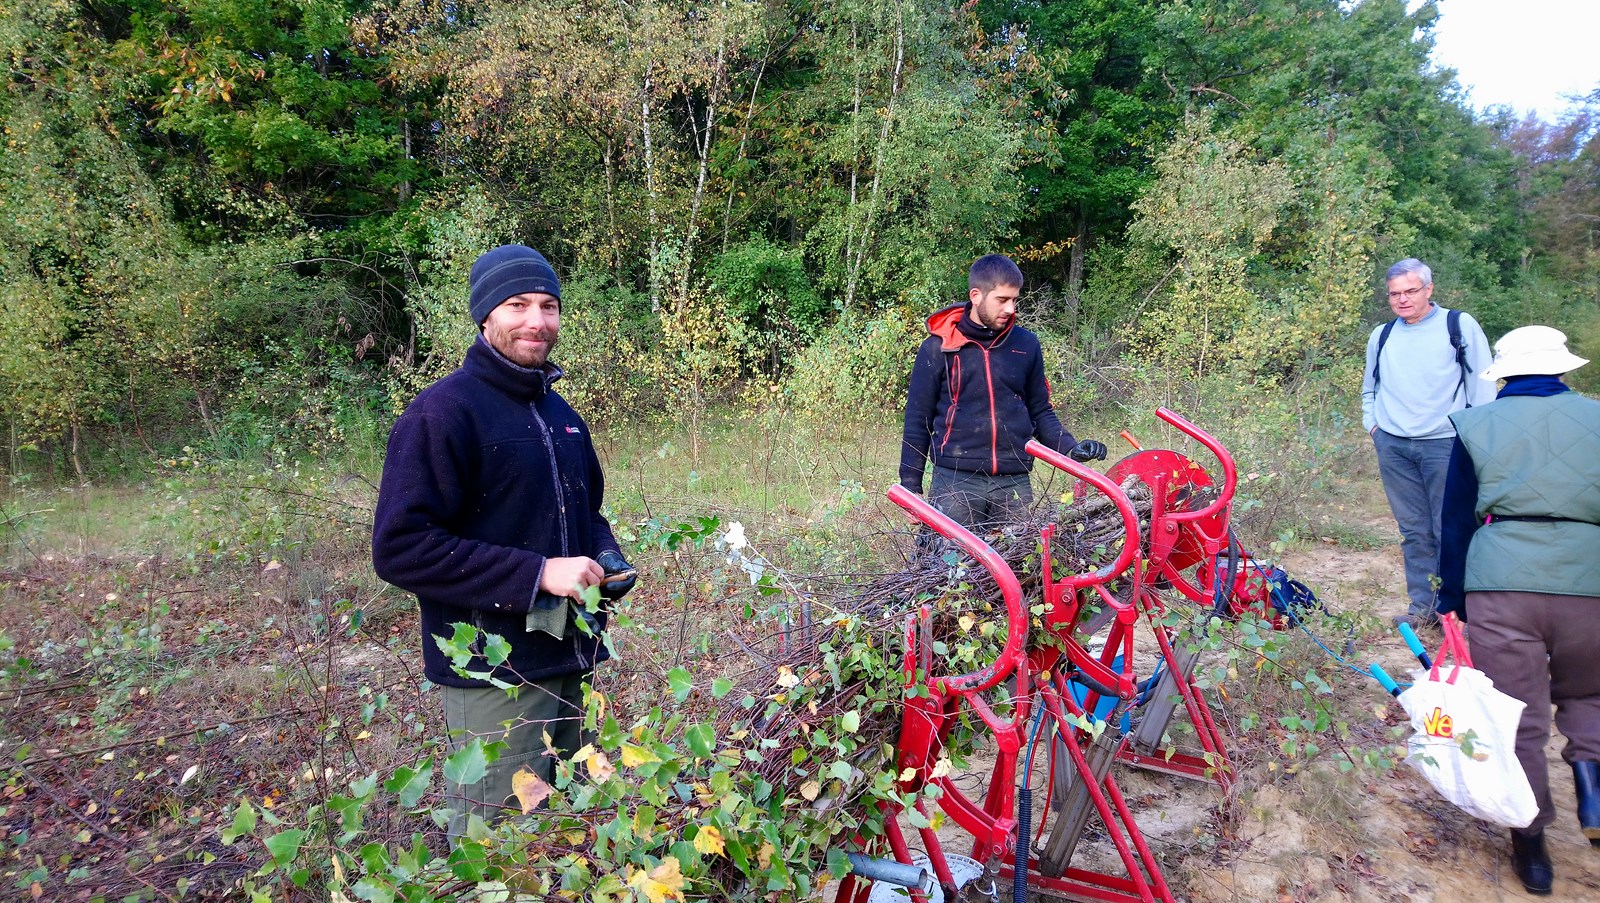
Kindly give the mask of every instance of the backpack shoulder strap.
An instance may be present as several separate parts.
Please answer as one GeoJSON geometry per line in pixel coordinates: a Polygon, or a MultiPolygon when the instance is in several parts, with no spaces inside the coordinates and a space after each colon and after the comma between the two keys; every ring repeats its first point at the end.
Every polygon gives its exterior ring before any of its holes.
{"type": "Polygon", "coordinates": [[[1470,396],[1466,388],[1467,375],[1473,371],[1467,359],[1467,349],[1460,325],[1461,311],[1452,309],[1447,312],[1447,328],[1451,344],[1454,350],[1456,362],[1460,371],[1460,379],[1458,383],[1458,389],[1466,400],[1466,407],[1471,408],[1470,396]]]}
{"type": "Polygon", "coordinates": [[[1385,324],[1380,332],[1376,349],[1374,353],[1373,370],[1374,391],[1378,386],[1381,378],[1380,374],[1381,356],[1383,349],[1396,323],[1399,322],[1399,317],[1385,324]]]}

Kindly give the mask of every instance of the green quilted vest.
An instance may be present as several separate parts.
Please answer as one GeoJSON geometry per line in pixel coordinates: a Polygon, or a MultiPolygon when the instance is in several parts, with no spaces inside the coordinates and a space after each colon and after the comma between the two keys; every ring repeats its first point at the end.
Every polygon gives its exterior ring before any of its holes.
{"type": "Polygon", "coordinates": [[[1467,591],[1520,591],[1570,595],[1600,596],[1600,403],[1571,392],[1549,397],[1512,396],[1450,415],[1459,437],[1471,457],[1479,483],[1476,512],[1480,520],[1486,515],[1546,516],[1563,519],[1554,521],[1496,521],[1477,529],[1469,547],[1463,588],[1467,591]]]}

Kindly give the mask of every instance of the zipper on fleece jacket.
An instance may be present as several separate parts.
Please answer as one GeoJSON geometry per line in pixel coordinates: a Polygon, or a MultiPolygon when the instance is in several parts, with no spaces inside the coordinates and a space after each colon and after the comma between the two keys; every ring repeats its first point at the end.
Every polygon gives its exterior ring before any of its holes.
{"type": "Polygon", "coordinates": [[[997,438],[997,423],[995,405],[995,400],[990,362],[989,349],[979,344],[978,346],[982,352],[985,366],[985,375],[989,398],[991,430],[991,449],[992,475],[998,475],[997,438]]]}
{"type": "MultiPolygon", "coordinates": [[[[567,524],[566,500],[561,483],[558,462],[554,452],[554,440],[548,426],[539,413],[534,402],[529,402],[530,411],[543,436],[551,471],[553,487],[557,501],[560,526],[561,552],[564,557],[572,554],[567,524]]],[[[580,643],[580,631],[574,628],[571,632],[571,646],[576,660],[581,664],[589,660],[582,654],[580,643]]],[[[580,600],[570,600],[569,605],[582,605],[580,600]]],[[[584,617],[574,610],[572,614],[573,619],[584,617]]]]}
{"type": "Polygon", "coordinates": [[[530,402],[529,407],[534,420],[542,434],[550,465],[553,486],[558,504],[562,556],[567,556],[571,554],[567,523],[566,500],[561,484],[558,464],[554,451],[553,437],[547,425],[540,415],[534,403],[530,402]]]}
{"type": "Polygon", "coordinates": [[[953,427],[961,386],[961,378],[960,359],[958,355],[951,355],[951,362],[952,375],[948,381],[951,386],[950,395],[951,400],[946,415],[946,431],[940,445],[939,451],[942,455],[946,450],[953,427]]]}

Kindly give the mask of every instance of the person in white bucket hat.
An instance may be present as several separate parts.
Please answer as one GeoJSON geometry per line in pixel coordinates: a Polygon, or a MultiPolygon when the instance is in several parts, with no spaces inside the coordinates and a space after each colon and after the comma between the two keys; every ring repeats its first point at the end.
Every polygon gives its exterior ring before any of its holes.
{"type": "Polygon", "coordinates": [[[1506,381],[1493,402],[1452,414],[1457,433],[1446,477],[1440,560],[1439,613],[1453,612],[1471,624],[1470,651],[1475,662],[1501,691],[1525,703],[1515,748],[1541,810],[1529,827],[1511,830],[1513,870],[1529,893],[1549,894],[1553,885],[1553,869],[1544,845],[1544,829],[1555,821],[1545,758],[1553,703],[1557,727],[1568,740],[1563,755],[1574,771],[1579,829],[1600,846],[1600,669],[1593,666],[1594,649],[1600,648],[1600,403],[1570,390],[1559,377],[1588,363],[1568,350],[1564,333],[1539,324],[1512,330],[1496,343],[1494,360],[1479,377],[1506,381]]]}

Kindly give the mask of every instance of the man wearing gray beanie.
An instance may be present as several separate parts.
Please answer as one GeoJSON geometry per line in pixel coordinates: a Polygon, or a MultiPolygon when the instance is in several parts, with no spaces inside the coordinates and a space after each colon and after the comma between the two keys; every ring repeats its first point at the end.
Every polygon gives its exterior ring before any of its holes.
{"type": "Polygon", "coordinates": [[[524,245],[505,245],[481,255],[470,271],[468,311],[481,332],[459,369],[420,392],[391,429],[371,543],[378,576],[418,596],[425,676],[441,688],[452,753],[475,741],[509,744],[476,782],[448,784],[451,841],[465,836],[474,817],[489,821],[521,809],[512,780],[521,771],[553,784],[556,756],[569,755],[582,745],[583,686],[596,664],[610,656],[603,635],[608,614],[581,601],[591,587],[607,600],[622,598],[636,580],[602,511],[603,476],[586,423],[552,387],[564,373],[548,360],[560,332],[560,282],[545,256],[524,245]],[[472,627],[475,638],[466,649],[454,648],[457,627],[472,627]]]}

